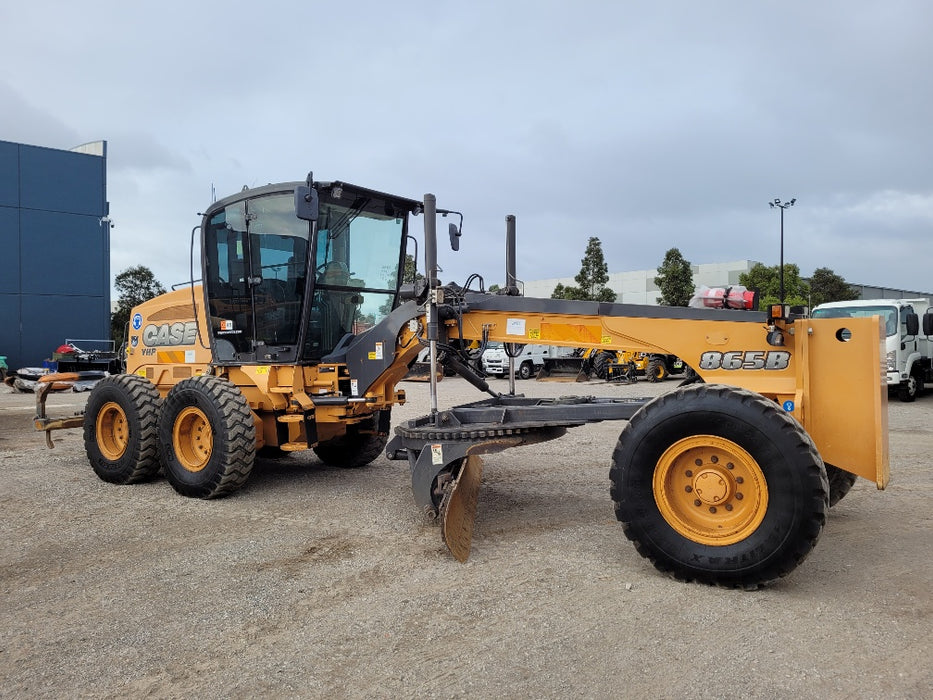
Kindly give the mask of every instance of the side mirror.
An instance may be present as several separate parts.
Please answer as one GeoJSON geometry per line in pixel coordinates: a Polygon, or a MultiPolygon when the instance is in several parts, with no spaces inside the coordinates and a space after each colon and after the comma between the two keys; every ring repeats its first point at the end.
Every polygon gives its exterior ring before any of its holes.
{"type": "Polygon", "coordinates": [[[454,251],[459,251],[459,244],[461,233],[459,229],[456,224],[450,222],[449,227],[449,234],[451,249],[454,251]]]}
{"type": "Polygon", "coordinates": [[[905,318],[906,322],[907,334],[909,336],[916,336],[919,332],[919,316],[915,313],[908,313],[905,318]]]}
{"type": "Polygon", "coordinates": [[[933,312],[926,312],[923,317],[923,334],[928,336],[933,334],[933,312]]]}
{"type": "Polygon", "coordinates": [[[297,218],[313,222],[317,221],[319,212],[319,198],[318,193],[313,187],[302,185],[295,188],[294,199],[294,205],[297,218]]]}

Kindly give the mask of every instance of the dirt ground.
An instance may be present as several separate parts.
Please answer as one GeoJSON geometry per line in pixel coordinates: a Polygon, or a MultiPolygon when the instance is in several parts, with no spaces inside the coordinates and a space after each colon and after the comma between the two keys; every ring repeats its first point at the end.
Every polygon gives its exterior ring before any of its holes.
{"type": "MultiPolygon", "coordinates": [[[[86,462],[80,430],[61,432],[52,451],[31,428],[34,397],[0,389],[0,697],[356,697],[921,698],[933,695],[933,475],[933,391],[913,404],[889,403],[892,484],[882,493],[864,479],[833,509],[816,550],[794,573],[762,591],[743,592],[677,582],[657,572],[624,537],[608,493],[609,460],[622,423],[604,423],[575,429],[559,440],[486,457],[471,559],[460,565],[444,550],[438,527],[423,523],[411,497],[408,463],[380,458],[364,470],[327,469],[311,455],[257,463],[247,487],[226,500],[204,501],[182,498],[163,480],[124,488],[99,481],[86,462]]],[[[584,394],[646,396],[676,387],[675,382],[630,385],[528,383],[517,384],[528,395],[584,394]]],[[[393,413],[394,423],[428,412],[427,384],[405,383],[410,402],[393,413]]],[[[440,383],[441,408],[483,398],[460,379],[440,383]]],[[[50,413],[61,415],[82,408],[87,394],[56,394],[49,399],[50,413]]]]}

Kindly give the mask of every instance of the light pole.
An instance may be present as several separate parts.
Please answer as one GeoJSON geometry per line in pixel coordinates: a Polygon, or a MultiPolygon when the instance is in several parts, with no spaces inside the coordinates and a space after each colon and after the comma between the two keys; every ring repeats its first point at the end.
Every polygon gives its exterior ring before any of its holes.
{"type": "Polygon", "coordinates": [[[780,258],[779,281],[780,286],[779,297],[780,304],[783,306],[785,298],[784,275],[784,210],[794,205],[797,199],[793,198],[787,202],[783,202],[778,198],[768,203],[771,208],[778,208],[781,210],[780,221],[780,258]]]}

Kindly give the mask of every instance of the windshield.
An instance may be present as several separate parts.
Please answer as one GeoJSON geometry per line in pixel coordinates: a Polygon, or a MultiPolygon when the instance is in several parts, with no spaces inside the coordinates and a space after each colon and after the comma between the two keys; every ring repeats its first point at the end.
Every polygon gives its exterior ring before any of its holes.
{"type": "Polygon", "coordinates": [[[852,306],[815,309],[812,314],[814,318],[859,318],[875,316],[881,316],[886,336],[892,336],[898,333],[898,319],[897,308],[890,306],[868,305],[866,306],[852,306]]]}

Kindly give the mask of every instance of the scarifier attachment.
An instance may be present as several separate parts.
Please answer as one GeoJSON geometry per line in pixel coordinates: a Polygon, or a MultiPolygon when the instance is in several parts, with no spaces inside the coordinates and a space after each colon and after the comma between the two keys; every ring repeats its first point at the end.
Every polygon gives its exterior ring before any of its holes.
{"type": "Polygon", "coordinates": [[[479,489],[482,475],[482,461],[479,456],[470,455],[462,459],[459,475],[450,483],[449,489],[441,505],[442,527],[442,537],[449,550],[456,559],[462,563],[468,559],[471,549],[473,527],[476,514],[479,489]]]}

